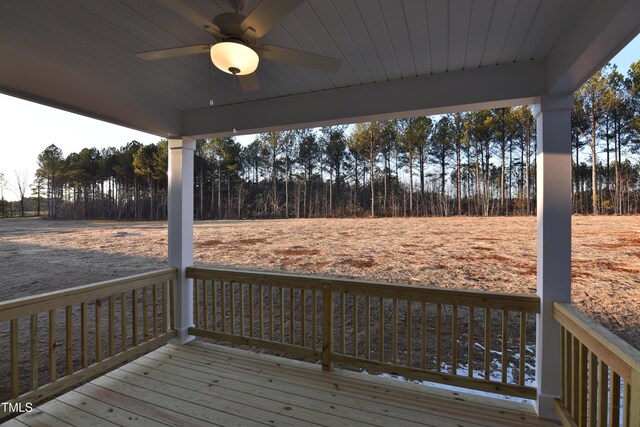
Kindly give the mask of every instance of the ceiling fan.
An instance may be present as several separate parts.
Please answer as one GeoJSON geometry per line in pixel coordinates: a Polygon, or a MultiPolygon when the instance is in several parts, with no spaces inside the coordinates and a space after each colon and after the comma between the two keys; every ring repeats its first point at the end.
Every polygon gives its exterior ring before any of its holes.
{"type": "Polygon", "coordinates": [[[136,56],[145,60],[155,60],[197,54],[210,54],[212,63],[222,71],[239,77],[240,86],[244,92],[259,90],[259,83],[255,72],[258,66],[260,58],[313,68],[327,72],[337,72],[343,62],[338,59],[271,44],[260,44],[259,40],[281,20],[305,0],[262,0],[247,16],[240,12],[244,9],[243,0],[228,0],[235,12],[219,14],[210,20],[193,9],[183,0],[157,0],[162,4],[209,33],[216,40],[212,43],[178,47],[137,53],[136,56]]]}

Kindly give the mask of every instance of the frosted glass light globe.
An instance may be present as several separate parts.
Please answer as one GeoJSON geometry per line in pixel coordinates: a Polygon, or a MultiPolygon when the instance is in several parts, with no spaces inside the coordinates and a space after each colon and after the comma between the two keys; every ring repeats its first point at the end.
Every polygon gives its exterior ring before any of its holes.
{"type": "Polygon", "coordinates": [[[257,68],[259,62],[259,58],[256,52],[249,47],[241,43],[230,41],[226,41],[215,44],[211,47],[210,52],[212,63],[219,69],[227,73],[237,75],[245,75],[253,73],[257,68]]]}

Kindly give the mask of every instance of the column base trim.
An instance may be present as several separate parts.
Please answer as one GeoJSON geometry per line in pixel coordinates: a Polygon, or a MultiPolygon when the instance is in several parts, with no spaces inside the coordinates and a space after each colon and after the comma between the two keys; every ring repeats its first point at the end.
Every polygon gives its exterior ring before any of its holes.
{"type": "Polygon", "coordinates": [[[539,418],[547,419],[552,420],[559,421],[558,415],[555,409],[555,400],[559,397],[555,395],[543,394],[539,394],[535,403],[535,409],[537,413],[539,418]]]}
{"type": "Polygon", "coordinates": [[[190,325],[182,329],[176,329],[176,337],[171,339],[169,342],[171,344],[178,345],[182,345],[186,344],[191,341],[193,341],[196,337],[188,333],[189,328],[193,327],[193,325],[190,325]]]}

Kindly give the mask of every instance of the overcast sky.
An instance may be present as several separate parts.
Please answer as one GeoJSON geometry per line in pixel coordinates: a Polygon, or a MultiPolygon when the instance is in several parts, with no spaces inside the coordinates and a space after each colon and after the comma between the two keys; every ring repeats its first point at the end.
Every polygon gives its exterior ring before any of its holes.
{"type": "MultiPolygon", "coordinates": [[[[135,139],[144,144],[154,143],[160,140],[159,136],[152,135],[30,102],[0,94],[0,173],[4,174],[9,183],[9,191],[4,198],[15,199],[15,172],[22,174],[26,171],[32,181],[36,168],[37,157],[47,146],[54,144],[60,148],[65,156],[73,152],[77,152],[86,147],[105,148],[111,146],[120,147],[135,139]]],[[[638,36],[612,60],[621,72],[626,73],[630,64],[640,58],[640,36],[638,36]]],[[[254,136],[244,136],[239,138],[241,144],[253,141],[254,136]]]]}

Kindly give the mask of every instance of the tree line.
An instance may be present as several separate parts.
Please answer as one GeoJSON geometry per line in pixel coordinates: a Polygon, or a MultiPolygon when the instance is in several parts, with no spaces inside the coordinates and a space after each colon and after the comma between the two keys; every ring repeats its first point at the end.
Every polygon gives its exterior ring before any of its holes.
{"type": "MultiPolygon", "coordinates": [[[[194,212],[197,219],[212,219],[370,216],[535,215],[536,134],[535,121],[528,106],[434,116],[370,122],[351,125],[258,134],[253,142],[244,146],[231,137],[196,141],[194,176],[194,212]]],[[[133,141],[122,147],[102,149],[88,148],[65,156],[57,146],[51,145],[38,156],[38,169],[31,186],[17,175],[22,215],[26,200],[35,212],[45,211],[49,218],[141,220],[166,219],[168,141],[145,145],[133,141]],[[32,188],[31,198],[25,191],[32,188]]],[[[578,214],[635,214],[639,212],[640,172],[640,60],[632,64],[626,76],[610,65],[597,73],[576,93],[572,113],[573,209],[578,214]]],[[[4,194],[8,180],[0,175],[0,211],[6,215],[4,194]]]]}

